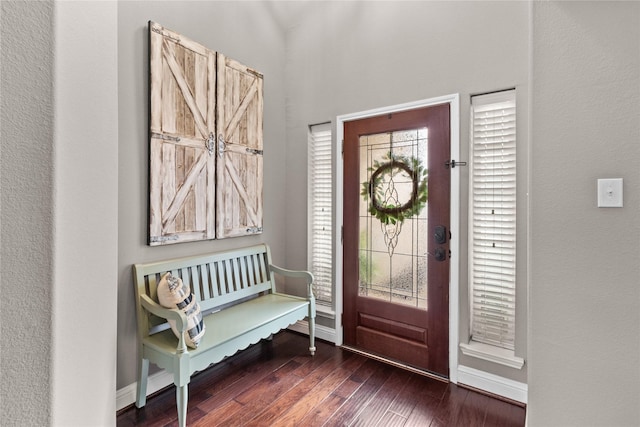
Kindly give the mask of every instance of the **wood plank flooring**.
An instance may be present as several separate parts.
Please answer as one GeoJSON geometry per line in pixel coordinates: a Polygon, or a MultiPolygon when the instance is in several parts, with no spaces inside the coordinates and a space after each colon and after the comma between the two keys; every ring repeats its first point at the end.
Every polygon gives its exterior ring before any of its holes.
{"type": "MultiPolygon", "coordinates": [[[[520,427],[525,425],[525,408],[460,387],[413,373],[337,348],[333,344],[318,341],[316,355],[312,358],[308,352],[308,339],[304,336],[286,331],[275,335],[272,341],[255,345],[193,377],[189,386],[187,426],[421,426],[473,426],[520,427]]],[[[144,408],[138,409],[133,406],[120,411],[117,416],[117,426],[177,426],[175,399],[175,388],[172,386],[149,397],[144,408]]]]}

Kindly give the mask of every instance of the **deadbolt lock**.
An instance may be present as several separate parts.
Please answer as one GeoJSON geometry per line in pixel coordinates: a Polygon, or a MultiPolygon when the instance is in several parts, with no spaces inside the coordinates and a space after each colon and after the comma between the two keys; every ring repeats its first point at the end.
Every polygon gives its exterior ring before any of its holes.
{"type": "Polygon", "coordinates": [[[447,239],[446,231],[446,227],[441,225],[439,225],[435,227],[434,236],[435,242],[438,244],[442,244],[446,243],[447,239]]]}

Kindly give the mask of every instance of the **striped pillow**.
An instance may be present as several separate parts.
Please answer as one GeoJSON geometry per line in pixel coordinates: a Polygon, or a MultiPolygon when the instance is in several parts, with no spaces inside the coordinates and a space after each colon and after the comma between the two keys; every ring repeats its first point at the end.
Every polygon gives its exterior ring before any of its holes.
{"type": "MultiPolygon", "coordinates": [[[[187,284],[186,286],[179,277],[175,277],[169,272],[164,275],[158,285],[157,291],[159,303],[164,307],[172,309],[177,308],[181,310],[187,315],[188,325],[185,337],[186,343],[189,347],[196,348],[204,334],[205,330],[200,307],[194,295],[187,284]]],[[[180,334],[176,327],[176,323],[173,319],[168,321],[175,335],[179,338],[180,334]]]]}

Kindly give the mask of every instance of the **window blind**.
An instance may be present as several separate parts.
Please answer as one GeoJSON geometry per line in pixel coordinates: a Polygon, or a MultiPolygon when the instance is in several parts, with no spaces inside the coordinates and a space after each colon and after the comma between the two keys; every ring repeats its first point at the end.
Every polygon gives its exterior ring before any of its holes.
{"type": "Polygon", "coordinates": [[[310,126],[308,141],[308,192],[309,196],[308,225],[309,234],[308,239],[308,261],[309,267],[314,276],[314,289],[316,298],[319,303],[331,304],[333,299],[332,289],[333,279],[332,258],[332,162],[331,123],[310,126]]]}
{"type": "Polygon", "coordinates": [[[471,340],[514,350],[515,335],[516,235],[516,114],[515,89],[491,94],[472,97],[471,108],[471,143],[472,159],[470,175],[470,241],[471,325],[471,340]]]}

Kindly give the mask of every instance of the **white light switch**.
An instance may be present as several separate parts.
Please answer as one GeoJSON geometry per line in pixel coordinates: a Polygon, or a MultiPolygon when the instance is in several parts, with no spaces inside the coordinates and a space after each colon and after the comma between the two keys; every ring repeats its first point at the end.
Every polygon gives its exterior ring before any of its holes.
{"type": "Polygon", "coordinates": [[[623,207],[623,178],[617,178],[615,179],[598,179],[597,188],[598,186],[598,207],[623,207]]]}

